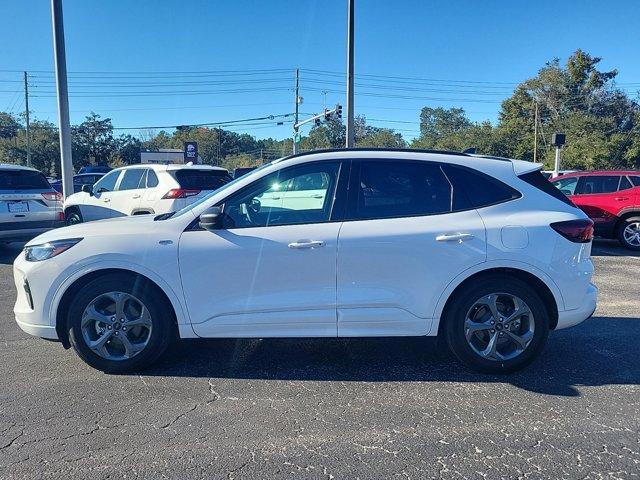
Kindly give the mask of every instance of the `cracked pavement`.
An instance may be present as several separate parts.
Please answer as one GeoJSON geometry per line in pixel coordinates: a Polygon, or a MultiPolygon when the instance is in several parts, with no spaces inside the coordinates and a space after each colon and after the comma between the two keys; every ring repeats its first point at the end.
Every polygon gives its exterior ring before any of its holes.
{"type": "Polygon", "coordinates": [[[10,263],[20,248],[0,251],[0,424],[0,479],[94,478],[193,478],[197,479],[284,478],[532,478],[639,478],[640,470],[640,256],[620,249],[615,242],[598,241],[594,247],[595,279],[601,293],[597,315],[578,327],[551,334],[542,358],[520,374],[502,377],[473,374],[449,358],[436,355],[432,339],[203,340],[180,343],[157,367],[131,375],[105,375],[86,366],[71,352],[57,344],[33,338],[19,331],[11,316],[14,294],[10,263]]]}

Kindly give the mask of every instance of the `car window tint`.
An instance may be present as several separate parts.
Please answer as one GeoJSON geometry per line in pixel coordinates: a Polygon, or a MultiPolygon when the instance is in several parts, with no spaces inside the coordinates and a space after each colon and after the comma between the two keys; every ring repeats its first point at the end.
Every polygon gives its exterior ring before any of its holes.
{"type": "Polygon", "coordinates": [[[620,175],[601,175],[597,176],[581,176],[576,189],[576,194],[596,194],[617,192],[620,179],[620,175]]]}
{"type": "Polygon", "coordinates": [[[317,223],[330,221],[331,210],[340,164],[336,162],[320,162],[314,164],[297,166],[281,170],[259,180],[238,192],[224,202],[225,228],[238,228],[317,223]]]}
{"type": "Polygon", "coordinates": [[[225,170],[208,170],[187,169],[183,170],[178,170],[173,173],[181,188],[185,189],[204,190],[214,190],[231,181],[230,175],[225,170]]]}
{"type": "Polygon", "coordinates": [[[100,179],[94,186],[93,190],[98,193],[101,192],[106,192],[113,191],[115,187],[116,182],[121,172],[122,171],[115,171],[110,173],[109,173],[100,179]]]}
{"type": "MultiPolygon", "coordinates": [[[[463,210],[470,207],[479,208],[511,200],[521,196],[519,192],[505,184],[491,177],[476,170],[452,165],[443,165],[443,169],[449,179],[453,185],[454,189],[454,210],[463,210]]],[[[548,181],[542,177],[536,171],[536,173],[542,180],[548,181]]]]}
{"type": "Polygon", "coordinates": [[[416,216],[446,213],[452,211],[453,190],[451,185],[437,164],[396,160],[397,161],[364,161],[360,163],[360,172],[356,197],[349,200],[349,217],[353,219],[365,219],[399,217],[416,216]]]}
{"type": "Polygon", "coordinates": [[[147,176],[146,183],[147,188],[152,188],[157,187],[159,183],[158,178],[155,172],[151,169],[150,168],[147,172],[147,176]]]}
{"type": "Polygon", "coordinates": [[[124,175],[118,187],[119,192],[120,191],[136,189],[140,188],[140,184],[146,169],[138,168],[133,168],[125,170],[124,175]]]}
{"type": "Polygon", "coordinates": [[[633,186],[630,181],[626,176],[621,176],[620,178],[619,191],[628,189],[633,188],[633,186]]]}
{"type": "Polygon", "coordinates": [[[44,175],[40,172],[28,170],[0,170],[0,190],[24,190],[47,189],[51,188],[49,183],[44,175]]]}
{"type": "Polygon", "coordinates": [[[640,176],[631,176],[629,177],[634,186],[638,187],[639,185],[640,187],[640,176]]]}

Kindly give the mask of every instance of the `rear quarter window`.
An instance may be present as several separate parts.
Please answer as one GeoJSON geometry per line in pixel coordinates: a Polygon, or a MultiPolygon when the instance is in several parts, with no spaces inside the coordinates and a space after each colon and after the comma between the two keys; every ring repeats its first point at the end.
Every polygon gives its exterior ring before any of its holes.
{"type": "Polygon", "coordinates": [[[473,169],[451,165],[444,165],[443,169],[447,177],[453,186],[454,192],[454,210],[462,210],[470,208],[479,208],[497,204],[512,200],[521,197],[520,192],[496,179],[473,169]]]}
{"type": "MultiPolygon", "coordinates": [[[[535,171],[518,176],[520,179],[547,194],[557,199],[570,206],[575,207],[572,201],[557,187],[542,175],[540,171],[535,171]]],[[[571,181],[571,178],[567,178],[562,180],[571,181]]]]}
{"type": "Polygon", "coordinates": [[[0,170],[0,190],[32,190],[51,189],[50,184],[42,173],[36,171],[24,170],[0,170]]]}
{"type": "Polygon", "coordinates": [[[216,170],[206,170],[186,169],[184,170],[177,170],[172,173],[182,189],[207,190],[215,190],[232,180],[230,176],[226,171],[216,170]]]}

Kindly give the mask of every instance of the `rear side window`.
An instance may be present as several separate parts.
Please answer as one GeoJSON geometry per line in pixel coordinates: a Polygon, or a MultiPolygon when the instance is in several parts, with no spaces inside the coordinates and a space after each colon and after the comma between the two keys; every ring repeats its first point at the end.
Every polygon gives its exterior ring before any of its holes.
{"type": "Polygon", "coordinates": [[[418,216],[447,213],[452,210],[453,190],[451,185],[438,165],[424,162],[407,162],[399,160],[395,161],[364,161],[360,162],[359,186],[354,194],[358,197],[349,201],[349,218],[354,219],[367,219],[418,216]]]}
{"type": "Polygon", "coordinates": [[[637,187],[640,186],[640,176],[631,176],[629,177],[633,185],[637,187]]]}
{"type": "Polygon", "coordinates": [[[231,178],[226,171],[218,170],[207,170],[185,169],[183,170],[177,170],[173,172],[176,179],[182,189],[207,190],[214,190],[222,186],[231,181],[231,178]]]}
{"type": "Polygon", "coordinates": [[[51,186],[42,173],[36,171],[26,170],[0,170],[0,190],[28,190],[51,189],[51,186]]]}
{"type": "MultiPolygon", "coordinates": [[[[520,179],[553,197],[561,201],[570,206],[575,207],[572,201],[556,186],[547,179],[538,170],[518,176],[520,179]]],[[[572,182],[575,178],[568,178],[557,181],[562,182],[566,181],[572,182]]]]}
{"type": "MultiPolygon", "coordinates": [[[[453,185],[454,191],[454,210],[462,210],[470,208],[479,208],[497,204],[518,198],[521,196],[519,192],[500,181],[473,169],[451,165],[443,165],[443,169],[453,185]]],[[[548,182],[539,172],[535,172],[539,175],[541,181],[548,182]]]]}
{"type": "Polygon", "coordinates": [[[579,195],[582,194],[591,194],[612,193],[618,190],[620,179],[620,175],[600,175],[598,176],[582,176],[579,181],[575,193],[579,195]]]}
{"type": "Polygon", "coordinates": [[[630,181],[626,176],[621,176],[620,181],[619,187],[618,189],[619,191],[628,189],[633,188],[633,187],[630,181]]]}
{"type": "Polygon", "coordinates": [[[130,190],[135,189],[142,188],[141,183],[146,169],[138,168],[131,169],[125,170],[124,176],[119,185],[118,190],[122,191],[125,190],[130,190]]]}
{"type": "Polygon", "coordinates": [[[157,187],[159,183],[158,178],[156,174],[153,170],[149,169],[147,172],[147,177],[146,184],[147,188],[152,188],[157,187]]]}

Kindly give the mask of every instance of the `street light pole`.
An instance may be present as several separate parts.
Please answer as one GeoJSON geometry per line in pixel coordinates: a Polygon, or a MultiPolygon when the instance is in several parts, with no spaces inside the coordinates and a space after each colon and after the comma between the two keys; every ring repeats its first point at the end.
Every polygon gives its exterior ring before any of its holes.
{"type": "Polygon", "coordinates": [[[26,133],[26,165],[31,168],[31,160],[30,137],[30,124],[29,107],[28,78],[27,73],[25,70],[24,75],[24,80],[25,102],[25,111],[26,133]]]}
{"type": "Polygon", "coordinates": [[[295,111],[294,115],[293,140],[293,151],[292,149],[294,155],[298,153],[297,142],[299,133],[299,129],[297,125],[299,117],[299,106],[300,102],[299,91],[299,68],[296,68],[295,94],[295,107],[294,105],[295,111]]]}
{"type": "Polygon", "coordinates": [[[65,198],[74,193],[73,184],[73,175],[72,152],[68,97],[67,73],[66,62],[63,19],[62,0],[51,0],[53,34],[54,54],[55,70],[57,93],[58,117],[61,159],[61,170],[63,194],[65,198]]]}
{"type": "Polygon", "coordinates": [[[346,147],[350,148],[354,147],[355,141],[354,88],[354,0],[348,0],[348,22],[347,45],[347,89],[346,108],[347,112],[346,125],[346,147]]]}

